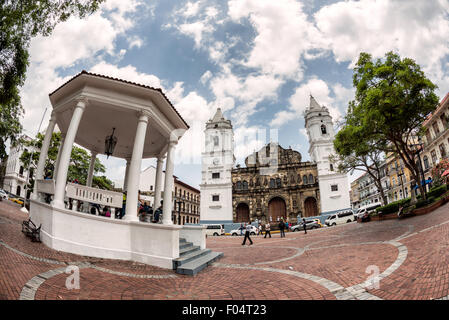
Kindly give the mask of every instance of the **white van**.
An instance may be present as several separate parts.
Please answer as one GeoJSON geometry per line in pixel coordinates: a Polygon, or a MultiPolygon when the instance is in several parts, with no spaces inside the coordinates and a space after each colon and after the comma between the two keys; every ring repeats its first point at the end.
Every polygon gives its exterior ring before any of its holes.
{"type": "Polygon", "coordinates": [[[225,233],[223,226],[220,224],[208,224],[210,225],[206,225],[206,235],[209,236],[217,236],[224,235],[225,233]]]}
{"type": "Polygon", "coordinates": [[[376,204],[371,204],[360,208],[357,210],[356,217],[361,219],[365,217],[366,217],[366,215],[374,211],[375,211],[375,209],[381,206],[381,203],[374,203],[376,204]]]}
{"type": "Polygon", "coordinates": [[[333,226],[337,225],[351,222],[356,220],[352,211],[348,210],[349,211],[343,211],[336,214],[331,215],[325,220],[325,224],[328,226],[333,226]]]}

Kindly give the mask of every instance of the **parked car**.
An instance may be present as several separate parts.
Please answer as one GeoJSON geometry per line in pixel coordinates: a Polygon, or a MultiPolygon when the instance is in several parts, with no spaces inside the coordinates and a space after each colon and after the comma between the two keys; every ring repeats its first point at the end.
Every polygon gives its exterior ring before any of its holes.
{"type": "Polygon", "coordinates": [[[374,212],[376,208],[380,207],[382,205],[379,203],[375,203],[377,204],[370,204],[370,205],[359,208],[356,213],[356,218],[357,218],[361,219],[362,223],[364,221],[368,221],[370,218],[370,213],[374,212]]]}
{"type": "MultiPolygon", "coordinates": [[[[311,229],[316,229],[321,227],[321,223],[320,225],[315,219],[313,220],[306,220],[305,228],[308,230],[311,229]]],[[[301,223],[291,227],[291,231],[293,232],[297,231],[304,230],[304,223],[301,222],[301,223]]]]}
{"type": "Polygon", "coordinates": [[[339,212],[339,213],[331,215],[325,220],[325,224],[328,226],[334,226],[340,224],[349,223],[355,221],[356,219],[351,209],[347,211],[339,212]]]}
{"type": "Polygon", "coordinates": [[[210,225],[206,225],[206,235],[209,236],[217,236],[224,235],[225,233],[223,226],[220,224],[208,224],[210,225]]]}
{"type": "Polygon", "coordinates": [[[8,198],[8,195],[4,190],[0,189],[0,201],[5,200],[9,199],[8,198]]]}
{"type": "MultiPolygon", "coordinates": [[[[245,234],[246,230],[246,226],[242,226],[244,227],[240,227],[237,229],[231,230],[230,233],[232,236],[243,235],[245,234]]],[[[258,232],[258,228],[252,225],[251,224],[251,228],[250,235],[256,235],[258,232]]]]}

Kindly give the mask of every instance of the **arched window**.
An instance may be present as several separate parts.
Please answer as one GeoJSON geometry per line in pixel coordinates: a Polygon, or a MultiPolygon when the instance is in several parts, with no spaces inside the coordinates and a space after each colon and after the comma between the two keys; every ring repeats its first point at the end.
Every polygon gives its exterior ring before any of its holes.
{"type": "Polygon", "coordinates": [[[24,169],[24,167],[22,166],[20,166],[19,173],[21,175],[23,175],[24,169]]]}
{"type": "Polygon", "coordinates": [[[330,164],[330,171],[334,171],[333,164],[330,164]]]}
{"type": "Polygon", "coordinates": [[[242,184],[239,180],[236,184],[236,189],[238,190],[242,189],[242,184]]]}
{"type": "Polygon", "coordinates": [[[281,180],[282,179],[278,178],[276,180],[276,187],[279,188],[283,185],[281,185],[281,180]]]}
{"type": "Polygon", "coordinates": [[[310,174],[309,177],[308,181],[309,179],[308,183],[309,181],[309,184],[313,184],[314,183],[314,179],[312,174],[310,174]]]}
{"type": "Polygon", "coordinates": [[[247,181],[243,181],[243,190],[248,190],[248,182],[247,181]]]}
{"type": "Polygon", "coordinates": [[[213,138],[214,146],[218,146],[219,144],[219,137],[218,136],[214,136],[213,138]]]}
{"type": "Polygon", "coordinates": [[[275,188],[275,179],[270,179],[270,188],[275,188]]]}
{"type": "Polygon", "coordinates": [[[426,156],[424,156],[423,160],[424,164],[424,168],[427,170],[429,168],[429,164],[428,157],[426,156]]]}
{"type": "Polygon", "coordinates": [[[308,182],[307,175],[304,175],[303,178],[303,184],[308,184],[308,182]]]}
{"type": "Polygon", "coordinates": [[[323,135],[326,134],[327,134],[327,130],[325,125],[323,123],[321,126],[321,131],[323,135]]]}

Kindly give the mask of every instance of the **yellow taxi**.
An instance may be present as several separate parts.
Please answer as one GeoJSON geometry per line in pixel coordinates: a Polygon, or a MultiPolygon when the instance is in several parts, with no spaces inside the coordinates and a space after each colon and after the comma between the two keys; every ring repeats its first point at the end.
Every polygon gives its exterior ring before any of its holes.
{"type": "Polygon", "coordinates": [[[9,198],[9,200],[16,203],[20,205],[23,205],[24,201],[19,198],[9,198]]]}
{"type": "Polygon", "coordinates": [[[321,219],[314,219],[314,220],[319,226],[321,229],[323,226],[323,225],[320,220],[321,219]]]}

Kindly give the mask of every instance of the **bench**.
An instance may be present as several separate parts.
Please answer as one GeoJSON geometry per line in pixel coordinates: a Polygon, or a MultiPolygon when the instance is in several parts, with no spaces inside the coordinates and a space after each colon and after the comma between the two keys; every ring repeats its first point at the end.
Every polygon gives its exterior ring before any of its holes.
{"type": "Polygon", "coordinates": [[[38,228],[30,219],[22,222],[22,232],[26,234],[25,235],[31,238],[32,242],[41,242],[40,237],[41,224],[38,228]]]}

